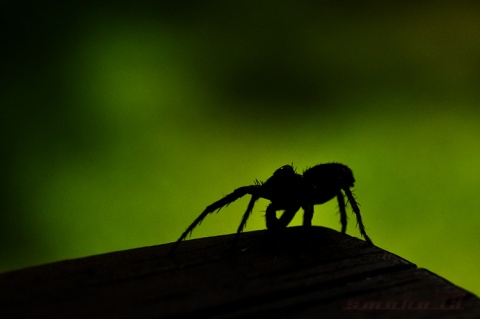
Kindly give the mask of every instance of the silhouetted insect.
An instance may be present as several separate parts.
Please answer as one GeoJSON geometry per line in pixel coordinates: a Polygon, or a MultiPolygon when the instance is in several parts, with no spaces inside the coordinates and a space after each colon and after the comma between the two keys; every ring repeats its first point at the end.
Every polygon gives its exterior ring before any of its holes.
{"type": "Polygon", "coordinates": [[[352,171],[345,165],[338,163],[327,163],[318,165],[308,169],[301,175],[296,173],[292,166],[286,165],[276,170],[273,175],[265,182],[255,181],[255,185],[241,187],[206,208],[183,233],[172,248],[172,253],[178,246],[203,220],[209,214],[216,211],[242,197],[248,194],[252,195],[251,199],[241,221],[233,244],[235,245],[239,235],[243,230],[258,198],[264,198],[271,201],[266,210],[266,227],[270,230],[276,230],[284,228],[290,223],[296,213],[302,207],[304,211],[303,225],[307,227],[311,226],[314,209],[314,205],[324,203],[336,197],[339,205],[342,233],[346,233],[347,219],[343,190],[356,216],[358,226],[361,234],[365,239],[367,243],[372,244],[372,242],[366,233],[358,205],[350,189],[355,183],[352,171]],[[276,212],[283,209],[283,213],[278,219],[276,213],[276,212]]]}

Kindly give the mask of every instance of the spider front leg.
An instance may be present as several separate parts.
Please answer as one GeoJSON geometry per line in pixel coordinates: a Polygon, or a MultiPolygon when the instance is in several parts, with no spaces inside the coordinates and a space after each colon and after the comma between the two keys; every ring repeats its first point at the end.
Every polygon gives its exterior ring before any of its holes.
{"type": "Polygon", "coordinates": [[[346,232],[347,224],[347,217],[345,203],[343,194],[339,191],[337,195],[337,198],[339,207],[340,215],[340,219],[342,227],[341,232],[344,233],[346,232]]]}
{"type": "Polygon", "coordinates": [[[314,206],[312,205],[307,205],[302,207],[304,211],[303,222],[303,226],[307,227],[311,227],[312,223],[313,216],[314,212],[314,206]]]}
{"type": "Polygon", "coordinates": [[[365,229],[357,202],[356,202],[354,197],[350,189],[346,188],[344,190],[346,194],[351,207],[354,212],[356,216],[357,222],[361,235],[364,237],[365,241],[371,245],[373,245],[372,241],[371,240],[366,233],[365,229]]]}

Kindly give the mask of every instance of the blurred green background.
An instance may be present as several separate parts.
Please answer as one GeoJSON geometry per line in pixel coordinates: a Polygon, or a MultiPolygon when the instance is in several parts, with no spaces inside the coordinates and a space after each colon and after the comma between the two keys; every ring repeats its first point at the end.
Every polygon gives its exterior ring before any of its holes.
{"type": "MultiPolygon", "coordinates": [[[[48,262],[174,241],[205,207],[240,186],[252,184],[255,179],[265,180],[279,167],[293,162],[300,173],[308,166],[334,161],[346,164],[353,170],[357,181],[355,190],[369,234],[375,244],[432,271],[473,292],[480,295],[480,256],[478,252],[480,216],[480,107],[480,3],[476,1],[399,1],[395,4],[378,1],[135,1],[83,2],[78,6],[71,2],[5,1],[1,2],[1,85],[0,89],[2,154],[1,160],[0,272],[48,262]]],[[[249,198],[244,198],[206,219],[193,233],[194,238],[235,232],[249,198]]],[[[337,204],[333,201],[316,208],[314,223],[340,230],[337,204]]],[[[246,230],[265,229],[263,212],[268,202],[260,200],[246,230]]],[[[350,214],[349,234],[360,235],[350,214]]],[[[293,222],[300,225],[301,213],[293,222]]]]}

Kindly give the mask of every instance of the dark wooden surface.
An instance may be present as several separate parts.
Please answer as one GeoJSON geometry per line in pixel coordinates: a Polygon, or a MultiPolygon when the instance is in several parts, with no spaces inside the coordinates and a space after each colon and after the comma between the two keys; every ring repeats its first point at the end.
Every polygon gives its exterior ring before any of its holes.
{"type": "Polygon", "coordinates": [[[308,233],[301,227],[292,227],[277,235],[264,231],[244,233],[239,242],[239,251],[233,253],[229,250],[233,234],[184,242],[173,257],[167,255],[170,244],[142,248],[59,262],[6,273],[0,275],[0,318],[219,318],[346,318],[350,317],[435,318],[480,318],[480,300],[475,296],[455,286],[438,276],[380,248],[369,246],[362,241],[323,227],[313,227],[308,233]]]}

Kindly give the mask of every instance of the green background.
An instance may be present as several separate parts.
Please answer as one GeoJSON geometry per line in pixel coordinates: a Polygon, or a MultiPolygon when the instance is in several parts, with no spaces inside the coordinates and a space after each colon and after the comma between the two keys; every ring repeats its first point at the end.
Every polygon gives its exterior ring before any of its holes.
{"type": "MultiPolygon", "coordinates": [[[[480,216],[480,105],[480,3],[476,1],[399,1],[395,2],[371,1],[216,1],[83,2],[77,6],[71,2],[3,1],[0,5],[2,29],[0,90],[2,151],[1,162],[0,272],[48,262],[137,247],[173,242],[205,207],[240,186],[252,184],[255,179],[265,180],[279,167],[293,162],[299,172],[310,166],[335,160],[352,168],[356,179],[355,191],[367,229],[374,243],[438,274],[471,291],[480,294],[480,257],[478,252],[480,216]]],[[[235,232],[249,199],[244,198],[206,219],[193,233],[194,238],[235,232]]],[[[337,203],[333,201],[317,207],[313,223],[340,230],[337,203]]],[[[247,226],[247,231],[265,228],[263,214],[268,201],[260,200],[247,226]]],[[[348,234],[359,236],[351,213],[348,234]]],[[[300,225],[301,213],[293,222],[300,225]]]]}

